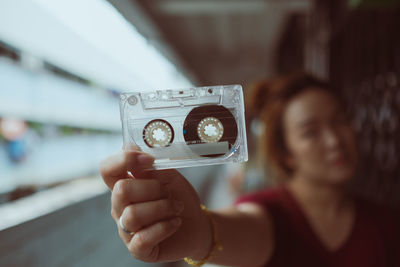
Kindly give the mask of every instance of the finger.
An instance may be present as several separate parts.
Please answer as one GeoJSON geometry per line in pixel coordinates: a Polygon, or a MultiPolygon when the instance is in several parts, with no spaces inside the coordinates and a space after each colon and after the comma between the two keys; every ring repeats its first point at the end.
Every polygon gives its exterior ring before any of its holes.
{"type": "Polygon", "coordinates": [[[121,216],[118,221],[118,226],[121,231],[122,229],[122,231],[130,236],[131,236],[135,233],[127,229],[126,228],[123,223],[122,220],[122,216],[121,216]]]}
{"type": "Polygon", "coordinates": [[[158,261],[159,249],[158,244],[176,232],[181,224],[182,220],[178,217],[168,220],[159,222],[149,226],[139,231],[134,234],[127,246],[132,255],[136,258],[143,261],[152,262],[158,261]]]}
{"type": "Polygon", "coordinates": [[[167,169],[163,170],[149,170],[147,176],[157,180],[161,183],[164,184],[168,184],[172,183],[178,179],[184,177],[175,169],[167,169]]]}
{"type": "Polygon", "coordinates": [[[154,157],[149,154],[142,152],[139,153],[137,152],[126,151],[127,157],[127,169],[134,177],[139,179],[142,178],[146,178],[146,173],[147,175],[148,171],[152,169],[152,166],[154,162],[154,157]]]}
{"type": "Polygon", "coordinates": [[[128,176],[127,171],[125,167],[125,158],[123,153],[119,152],[119,153],[108,157],[101,162],[99,167],[101,176],[108,187],[112,190],[112,189],[114,185],[117,180],[127,178],[128,176]]]}
{"type": "Polygon", "coordinates": [[[148,202],[134,204],[126,206],[122,213],[121,218],[122,223],[125,229],[127,229],[132,232],[136,232],[145,227],[154,223],[174,217],[178,215],[183,211],[184,207],[183,202],[176,200],[166,199],[159,200],[148,202]]]}
{"type": "Polygon", "coordinates": [[[125,207],[131,204],[141,202],[145,202],[157,200],[167,198],[169,198],[169,190],[158,181],[154,179],[130,179],[121,179],[116,182],[112,191],[111,198],[112,214],[113,218],[117,221],[121,215],[125,207]]]}
{"type": "Polygon", "coordinates": [[[100,163],[100,173],[104,181],[108,187],[112,190],[116,181],[129,177],[128,172],[132,170],[135,166],[137,170],[150,168],[154,160],[151,156],[140,151],[136,150],[131,150],[129,151],[122,151],[118,153],[107,158],[100,163]]]}
{"type": "Polygon", "coordinates": [[[151,155],[147,153],[142,152],[142,151],[139,146],[138,146],[134,144],[129,144],[123,147],[123,151],[125,151],[127,159],[127,170],[131,172],[136,178],[138,178],[138,174],[149,169],[151,169],[152,165],[154,161],[154,157],[151,155]]]}

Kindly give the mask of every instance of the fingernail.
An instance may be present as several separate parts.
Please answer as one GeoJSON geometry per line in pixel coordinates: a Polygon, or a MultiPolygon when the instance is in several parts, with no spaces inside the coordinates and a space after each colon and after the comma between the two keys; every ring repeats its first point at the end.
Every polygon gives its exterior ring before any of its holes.
{"type": "Polygon", "coordinates": [[[181,223],[181,219],[178,217],[173,219],[169,222],[174,226],[179,226],[181,223]]]}
{"type": "Polygon", "coordinates": [[[184,207],[184,206],[183,202],[176,200],[174,200],[173,203],[174,209],[176,213],[177,214],[181,213],[183,211],[184,207]]]}
{"type": "Polygon", "coordinates": [[[154,162],[154,158],[151,155],[147,154],[140,154],[137,159],[140,164],[144,165],[148,166],[146,165],[150,165],[154,162]]]}

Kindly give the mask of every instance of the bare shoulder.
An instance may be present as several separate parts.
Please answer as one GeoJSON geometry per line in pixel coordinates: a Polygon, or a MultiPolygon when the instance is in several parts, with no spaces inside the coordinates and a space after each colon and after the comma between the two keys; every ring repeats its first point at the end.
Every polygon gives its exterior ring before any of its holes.
{"type": "Polygon", "coordinates": [[[260,219],[269,220],[270,220],[270,215],[268,211],[264,206],[259,203],[255,202],[243,202],[241,203],[235,205],[235,206],[238,211],[248,214],[250,216],[259,217],[260,219]]]}

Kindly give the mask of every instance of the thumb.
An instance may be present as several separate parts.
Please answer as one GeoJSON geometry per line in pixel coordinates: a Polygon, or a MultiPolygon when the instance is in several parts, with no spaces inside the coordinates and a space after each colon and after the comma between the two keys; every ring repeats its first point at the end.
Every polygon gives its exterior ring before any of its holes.
{"type": "Polygon", "coordinates": [[[181,184],[182,180],[185,181],[187,180],[182,176],[182,174],[175,169],[166,169],[162,170],[151,170],[147,172],[146,176],[150,178],[158,180],[161,184],[166,185],[178,183],[181,184]]]}
{"type": "Polygon", "coordinates": [[[129,171],[135,178],[139,179],[143,178],[147,178],[147,173],[151,170],[153,170],[154,157],[152,155],[142,152],[138,152],[140,153],[136,153],[131,157],[127,156],[127,171],[129,171]]]}

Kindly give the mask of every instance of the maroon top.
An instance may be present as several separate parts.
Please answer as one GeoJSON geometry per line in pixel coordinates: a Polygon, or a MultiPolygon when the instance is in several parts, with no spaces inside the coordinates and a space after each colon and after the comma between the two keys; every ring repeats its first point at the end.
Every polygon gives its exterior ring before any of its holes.
{"type": "Polygon", "coordinates": [[[329,251],[316,235],[299,205],[289,191],[283,187],[268,189],[240,197],[235,203],[252,202],[263,206],[268,212],[273,220],[275,248],[272,257],[266,266],[271,267],[292,267],[296,266],[321,267],[400,267],[400,224],[396,223],[394,214],[386,211],[364,201],[356,201],[356,217],[352,231],[343,245],[335,251],[329,251]]]}

